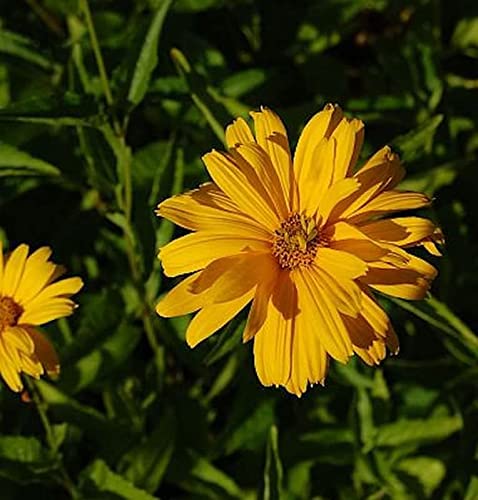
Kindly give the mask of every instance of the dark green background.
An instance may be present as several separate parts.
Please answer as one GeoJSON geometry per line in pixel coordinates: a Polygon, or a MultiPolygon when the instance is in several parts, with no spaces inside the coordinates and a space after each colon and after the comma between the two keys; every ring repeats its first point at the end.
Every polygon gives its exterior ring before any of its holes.
{"type": "Polygon", "coordinates": [[[55,260],[86,281],[74,317],[46,327],[62,358],[62,375],[58,381],[43,381],[30,387],[33,403],[25,403],[0,383],[0,498],[169,499],[424,499],[478,499],[478,341],[472,330],[477,328],[478,237],[477,229],[478,5],[476,1],[308,0],[189,0],[165,1],[89,0],[108,83],[101,79],[92,43],[85,0],[3,0],[0,7],[0,228],[7,249],[25,241],[35,248],[46,243],[53,248],[55,260]],[[264,104],[281,114],[294,145],[303,123],[328,102],[338,102],[348,114],[360,117],[367,124],[363,158],[388,143],[400,152],[409,173],[402,188],[424,191],[435,199],[433,208],[424,214],[442,225],[447,241],[443,259],[429,258],[441,269],[430,298],[420,304],[383,300],[401,340],[401,354],[384,362],[381,368],[370,368],[354,358],[346,367],[333,362],[325,388],[313,387],[300,400],[282,390],[261,387],[254,373],[251,346],[240,343],[243,316],[192,352],[183,341],[188,317],[164,321],[153,313],[157,297],[176,282],[162,277],[155,251],[180,231],[152,214],[158,201],[207,180],[199,157],[213,147],[221,148],[222,130],[232,118],[264,104]]]}

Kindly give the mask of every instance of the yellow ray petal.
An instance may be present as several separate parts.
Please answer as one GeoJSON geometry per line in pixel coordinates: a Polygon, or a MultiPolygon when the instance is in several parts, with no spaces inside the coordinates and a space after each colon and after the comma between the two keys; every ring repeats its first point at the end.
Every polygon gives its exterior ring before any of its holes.
{"type": "Polygon", "coordinates": [[[400,163],[398,155],[391,152],[390,148],[386,147],[376,153],[354,176],[360,184],[360,188],[336,206],[332,212],[331,217],[333,220],[349,218],[359,209],[379,194],[386,189],[393,189],[403,177],[405,172],[400,163]]]}
{"type": "Polygon", "coordinates": [[[238,118],[231,123],[231,124],[227,126],[225,134],[226,142],[228,148],[232,148],[240,144],[246,144],[250,142],[255,142],[254,137],[246,121],[242,118],[238,118]]]}
{"type": "Polygon", "coordinates": [[[258,283],[243,334],[243,342],[247,342],[253,338],[263,325],[267,317],[268,306],[272,296],[273,291],[277,285],[277,281],[280,273],[277,263],[275,266],[268,266],[266,270],[270,273],[262,278],[258,283]]]}
{"type": "Polygon", "coordinates": [[[20,352],[20,360],[21,372],[25,373],[38,380],[44,372],[43,368],[41,364],[35,356],[28,356],[20,352]]]}
{"type": "Polygon", "coordinates": [[[356,224],[376,216],[398,211],[402,211],[416,209],[426,207],[431,204],[431,200],[425,195],[421,193],[394,190],[390,190],[381,193],[356,211],[348,220],[356,224]]]}
{"type": "Polygon", "coordinates": [[[0,238],[0,291],[3,290],[3,285],[4,267],[4,262],[3,247],[3,243],[0,238]]]}
{"type": "Polygon", "coordinates": [[[337,105],[327,104],[322,111],[314,115],[306,124],[299,138],[294,157],[294,169],[301,189],[305,181],[318,166],[314,158],[316,148],[323,138],[329,138],[335,128],[342,118],[343,114],[341,109],[337,105]]]}
{"type": "Polygon", "coordinates": [[[368,267],[366,263],[361,259],[350,253],[325,247],[318,247],[316,255],[315,264],[328,272],[342,280],[352,280],[364,275],[367,273],[368,267]]]}
{"type": "Polygon", "coordinates": [[[169,317],[180,316],[194,312],[204,306],[206,298],[205,294],[195,294],[191,292],[191,285],[197,278],[201,272],[197,272],[188,277],[183,280],[164,296],[156,306],[156,311],[160,316],[169,317]]]}
{"type": "Polygon", "coordinates": [[[270,252],[270,244],[266,242],[256,239],[230,235],[223,235],[208,231],[201,231],[178,238],[160,249],[159,257],[162,262],[165,275],[173,277],[182,274],[187,274],[205,268],[208,264],[217,259],[242,252],[252,252],[250,251],[266,252],[270,252]]]}
{"type": "Polygon", "coordinates": [[[40,325],[71,314],[75,308],[75,304],[70,299],[64,298],[55,298],[49,300],[46,304],[33,308],[29,308],[23,312],[19,319],[19,325],[40,325]]]}
{"type": "Polygon", "coordinates": [[[364,134],[364,125],[362,120],[342,118],[342,119],[331,135],[336,139],[337,143],[333,183],[343,179],[350,173],[356,162],[360,153],[363,144],[364,134]]]}
{"type": "Polygon", "coordinates": [[[302,308],[297,318],[294,331],[292,349],[292,360],[291,375],[289,381],[285,386],[288,391],[300,397],[306,391],[308,384],[321,383],[323,386],[328,369],[328,356],[326,351],[320,342],[317,331],[315,327],[315,317],[306,309],[302,308]]]}
{"type": "Polygon", "coordinates": [[[218,303],[231,301],[243,295],[249,290],[254,287],[259,283],[271,276],[277,267],[277,261],[268,253],[250,253],[229,256],[214,261],[205,268],[191,286],[191,292],[199,294],[208,293],[208,302],[218,303]]]}
{"type": "Polygon", "coordinates": [[[300,203],[301,210],[305,210],[310,215],[315,214],[323,200],[325,194],[332,184],[335,161],[336,149],[336,140],[333,138],[327,139],[325,136],[317,145],[312,153],[310,162],[311,166],[307,169],[307,174],[303,173],[299,181],[300,203]]]}
{"type": "Polygon", "coordinates": [[[293,279],[296,284],[299,296],[300,296],[301,310],[306,310],[313,311],[316,319],[313,327],[317,329],[320,341],[330,356],[345,364],[353,352],[351,342],[343,321],[335,306],[325,292],[323,285],[317,276],[307,270],[297,269],[293,274],[293,279]]]}
{"type": "Polygon", "coordinates": [[[0,335],[0,373],[4,380],[11,390],[15,392],[19,392],[23,389],[23,385],[20,378],[17,370],[9,355],[7,354],[6,347],[4,342],[0,335]]]}
{"type": "Polygon", "coordinates": [[[254,289],[252,289],[244,295],[231,301],[218,304],[207,305],[198,312],[190,323],[186,333],[186,341],[190,347],[194,347],[198,344],[212,335],[241,311],[252,299],[254,295],[254,289]]]}
{"type": "Polygon", "coordinates": [[[318,204],[317,213],[320,217],[320,223],[322,227],[326,224],[335,206],[359,189],[360,185],[356,179],[352,178],[345,178],[334,183],[325,193],[323,197],[318,204]]]}
{"type": "Polygon", "coordinates": [[[55,349],[49,340],[40,332],[34,328],[28,327],[26,329],[35,346],[35,354],[38,359],[48,374],[52,375],[57,375],[60,371],[60,364],[58,356],[55,349]]]}
{"type": "Polygon", "coordinates": [[[240,210],[272,231],[278,226],[279,222],[273,208],[273,204],[263,186],[255,171],[251,169],[245,171],[237,165],[229,154],[213,151],[203,156],[203,160],[210,175],[216,184],[225,193],[236,203],[240,210]]]}
{"type": "Polygon", "coordinates": [[[316,275],[316,280],[322,283],[325,292],[331,299],[334,304],[341,313],[354,317],[358,316],[362,309],[362,293],[360,288],[353,280],[347,279],[342,279],[337,275],[332,273],[321,266],[315,265],[308,270],[316,275]]]}
{"type": "Polygon", "coordinates": [[[376,221],[360,225],[360,230],[371,238],[380,241],[392,243],[401,247],[414,246],[434,234],[436,227],[434,223],[430,220],[418,217],[400,217],[376,221]]]}
{"type": "Polygon", "coordinates": [[[2,294],[8,296],[13,297],[15,294],[20,283],[23,274],[29,248],[26,244],[21,244],[11,253],[6,262],[4,271],[2,294]]]}
{"type": "Polygon", "coordinates": [[[287,272],[281,272],[278,277],[275,288],[268,303],[267,314],[264,322],[254,337],[254,361],[257,375],[261,383],[266,386],[273,385],[285,385],[289,381],[292,361],[292,339],[295,327],[295,318],[297,314],[297,291],[287,272]]]}
{"type": "Polygon", "coordinates": [[[247,168],[255,170],[274,207],[276,213],[279,219],[283,219],[287,217],[290,211],[288,201],[285,199],[280,180],[277,172],[272,163],[270,158],[263,148],[253,142],[248,144],[240,145],[231,151],[231,155],[239,166],[244,170],[247,168]]]}
{"type": "Polygon", "coordinates": [[[343,221],[328,226],[323,233],[326,239],[330,241],[329,245],[331,249],[339,250],[351,253],[366,262],[379,260],[393,250],[382,247],[379,243],[374,241],[367,236],[358,228],[343,221]]]}
{"type": "Polygon", "coordinates": [[[260,111],[250,113],[254,121],[255,132],[257,143],[267,152],[278,175],[282,188],[284,194],[284,198],[287,202],[289,208],[293,209],[297,196],[292,162],[287,134],[285,127],[278,115],[267,108],[261,107],[260,111]]]}
{"type": "Polygon", "coordinates": [[[20,327],[10,326],[12,327],[5,328],[1,334],[3,337],[5,342],[10,344],[17,350],[23,352],[28,355],[33,354],[34,350],[34,344],[30,336],[26,333],[24,329],[20,327]]]}
{"type": "Polygon", "coordinates": [[[41,247],[29,256],[26,261],[23,274],[14,298],[17,302],[23,306],[40,292],[50,279],[54,272],[56,267],[52,262],[47,262],[52,253],[50,247],[41,247]]]}
{"type": "Polygon", "coordinates": [[[81,278],[77,277],[71,277],[53,283],[48,285],[24,306],[26,310],[31,310],[40,308],[49,304],[51,300],[57,297],[68,297],[78,292],[83,286],[83,282],[81,278]]]}
{"type": "Polygon", "coordinates": [[[159,204],[156,211],[157,215],[164,217],[185,228],[196,231],[201,230],[213,230],[220,233],[241,234],[252,235],[260,239],[266,239],[270,237],[270,233],[261,225],[249,216],[241,212],[238,206],[231,201],[218,187],[211,183],[207,183],[196,189],[180,195],[173,196],[159,204]]]}

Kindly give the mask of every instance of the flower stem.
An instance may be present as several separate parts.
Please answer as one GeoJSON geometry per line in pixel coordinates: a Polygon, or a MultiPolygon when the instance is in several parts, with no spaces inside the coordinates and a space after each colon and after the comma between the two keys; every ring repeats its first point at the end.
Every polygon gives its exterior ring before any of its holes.
{"type": "Polygon", "coordinates": [[[47,405],[41,398],[38,390],[34,382],[27,378],[26,379],[26,383],[33,402],[36,408],[45,432],[45,438],[49,448],[57,460],[61,478],[59,482],[70,495],[72,499],[76,499],[80,498],[79,492],[69,475],[63,463],[61,455],[59,452],[57,443],[54,435],[53,428],[49,420],[47,413],[47,405]]]}
{"type": "Polygon", "coordinates": [[[84,13],[88,31],[89,33],[92,47],[98,68],[105,98],[108,105],[112,106],[114,101],[112,95],[101,51],[92,18],[88,0],[81,0],[81,7],[84,13]]]}

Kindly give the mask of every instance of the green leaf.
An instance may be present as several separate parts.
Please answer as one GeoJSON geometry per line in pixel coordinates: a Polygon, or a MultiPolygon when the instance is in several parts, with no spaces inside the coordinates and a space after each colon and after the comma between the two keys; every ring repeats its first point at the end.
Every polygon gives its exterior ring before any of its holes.
{"type": "Polygon", "coordinates": [[[177,48],[171,49],[171,56],[179,74],[183,76],[188,86],[190,92],[191,98],[206,120],[213,131],[221,142],[225,145],[225,139],[223,125],[229,119],[228,115],[223,106],[217,103],[212,97],[210,88],[202,76],[197,73],[191,65],[183,53],[177,48]]]}
{"type": "Polygon", "coordinates": [[[422,494],[425,498],[429,498],[438,487],[445,477],[446,472],[446,468],[443,462],[435,458],[423,456],[418,456],[414,457],[409,457],[400,461],[396,467],[396,470],[404,472],[409,476],[418,479],[422,489],[422,494]]]}
{"type": "Polygon", "coordinates": [[[167,408],[165,412],[158,420],[156,427],[150,435],[145,435],[143,441],[128,452],[122,459],[122,467],[123,475],[133,483],[151,493],[157,490],[165,473],[173,452],[175,446],[176,428],[176,421],[173,412],[167,408]]]}
{"type": "Polygon", "coordinates": [[[163,0],[160,5],[152,20],[136,63],[128,93],[128,99],[132,104],[136,105],[140,103],[146,94],[152,73],[156,66],[158,61],[157,53],[158,43],[166,15],[172,3],[172,0],[163,0]]]}
{"type": "Polygon", "coordinates": [[[367,448],[376,447],[386,447],[410,444],[421,444],[440,441],[448,437],[463,428],[463,423],[462,418],[458,415],[447,417],[433,417],[429,419],[404,419],[377,427],[377,431],[373,439],[368,443],[367,448]]]}
{"type": "Polygon", "coordinates": [[[443,115],[437,115],[430,118],[413,130],[392,140],[391,142],[394,148],[398,149],[403,162],[412,162],[419,158],[425,153],[431,152],[434,136],[439,126],[442,122],[444,117],[443,115]]]}
{"type": "Polygon", "coordinates": [[[264,483],[263,500],[280,500],[282,497],[283,475],[283,469],[279,454],[278,443],[278,432],[277,428],[274,424],[270,430],[266,451],[266,459],[264,473],[264,483]]]}
{"type": "Polygon", "coordinates": [[[129,500],[154,500],[158,498],[136,487],[129,481],[120,475],[112,471],[103,460],[96,460],[82,472],[80,482],[81,488],[85,493],[87,498],[91,495],[97,493],[111,493],[122,499],[129,500]]]}
{"type": "Polygon", "coordinates": [[[478,499],[478,476],[474,475],[471,479],[468,485],[465,496],[464,500],[476,500],[477,497],[478,499]]]}
{"type": "Polygon", "coordinates": [[[141,335],[141,330],[137,327],[131,325],[124,319],[117,329],[100,344],[96,345],[94,350],[74,364],[68,364],[62,375],[61,386],[70,393],[76,393],[95,383],[99,383],[112,372],[123,364],[133,351],[140,339],[141,335]]]}
{"type": "Polygon", "coordinates": [[[240,344],[245,324],[244,320],[235,319],[226,326],[219,334],[214,346],[205,358],[204,361],[208,366],[216,362],[240,344]]]}
{"type": "Polygon", "coordinates": [[[26,152],[4,143],[0,143],[0,177],[7,176],[52,176],[59,175],[60,171],[55,167],[46,161],[33,157],[26,152]]]}
{"type": "Polygon", "coordinates": [[[0,53],[5,53],[17,57],[33,64],[45,70],[51,70],[55,68],[55,63],[47,57],[40,53],[40,47],[35,45],[33,42],[24,36],[0,28],[0,53]]]}
{"type": "Polygon", "coordinates": [[[104,117],[100,112],[93,100],[80,95],[68,92],[69,93],[58,95],[52,95],[41,97],[34,97],[12,103],[7,107],[0,110],[0,121],[6,121],[21,122],[43,124],[53,126],[98,126],[104,121],[104,117]]]}
{"type": "Polygon", "coordinates": [[[478,49],[478,17],[467,17],[460,20],[456,26],[455,30],[452,37],[452,45],[460,49],[467,49],[471,48],[478,49]]]}

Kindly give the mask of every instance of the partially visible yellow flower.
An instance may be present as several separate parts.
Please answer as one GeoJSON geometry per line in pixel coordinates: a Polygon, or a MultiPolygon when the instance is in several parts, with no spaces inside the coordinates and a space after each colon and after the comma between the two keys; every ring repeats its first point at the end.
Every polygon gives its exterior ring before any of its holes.
{"type": "Polygon", "coordinates": [[[45,371],[50,374],[58,374],[60,367],[58,357],[52,345],[36,327],[43,324],[71,314],[76,306],[69,297],[80,290],[83,285],[82,280],[77,277],[68,278],[56,281],[63,272],[63,268],[49,261],[51,250],[47,247],[40,248],[28,256],[29,248],[26,244],[19,245],[5,260],[0,241],[0,374],[12,391],[19,392],[24,388],[19,374],[24,373],[38,379],[45,371]]]}
{"type": "Polygon", "coordinates": [[[340,108],[329,104],[306,124],[292,159],[285,127],[279,117],[267,108],[252,113],[255,135],[243,119],[237,119],[225,130],[229,152],[212,151],[202,158],[213,181],[185,194],[169,198],[158,206],[158,214],[193,232],[164,246],[159,253],[166,276],[175,276],[191,273],[156,306],[158,314],[168,317],[199,311],[189,325],[186,334],[187,343],[193,347],[214,333],[252,301],[243,340],[254,339],[255,368],[263,385],[279,385],[300,396],[311,383],[324,383],[330,357],[345,364],[354,353],[370,365],[378,363],[386,356],[386,345],[395,354],[398,350],[398,341],[388,317],[372,295],[374,291],[406,299],[423,299],[437,270],[421,258],[408,253],[407,248],[421,246],[436,255],[440,255],[435,243],[443,240],[440,230],[429,220],[413,216],[384,218],[394,213],[429,206],[430,200],[424,194],[395,189],[405,173],[397,156],[386,146],[373,155],[359,170],[354,169],[364,140],[364,124],[359,120],[345,118],[340,108]]]}

